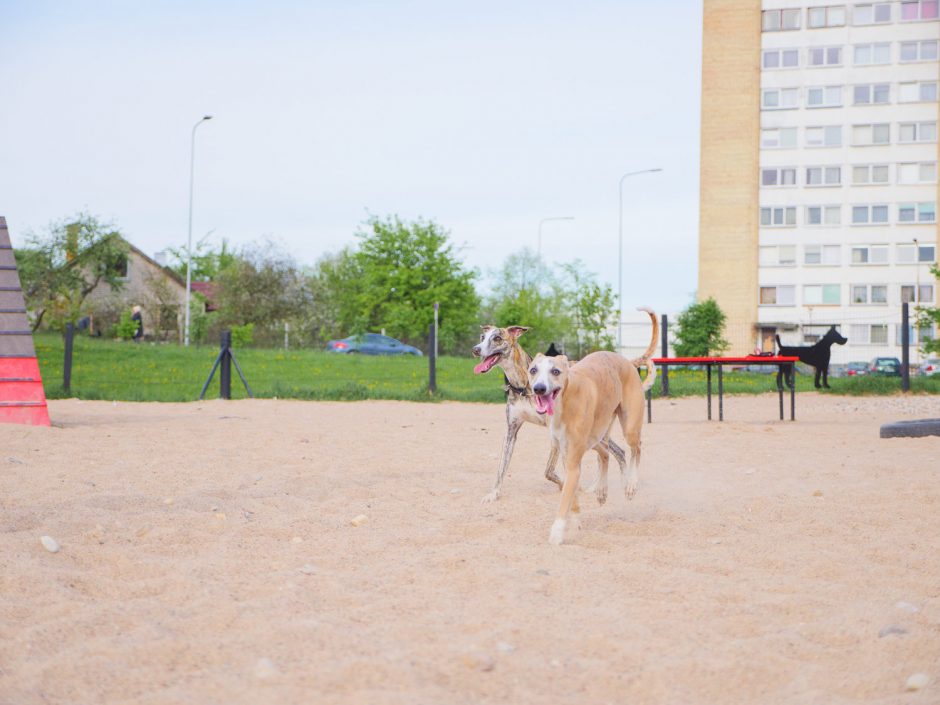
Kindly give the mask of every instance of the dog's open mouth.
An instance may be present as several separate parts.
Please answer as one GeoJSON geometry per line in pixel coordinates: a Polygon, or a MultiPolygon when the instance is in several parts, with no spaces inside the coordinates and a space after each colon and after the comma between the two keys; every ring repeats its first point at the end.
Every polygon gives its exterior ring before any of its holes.
{"type": "Polygon", "coordinates": [[[560,392],[560,389],[556,389],[548,394],[542,395],[535,395],[535,406],[537,413],[544,414],[553,415],[555,402],[556,398],[560,392]]]}
{"type": "Polygon", "coordinates": [[[498,361],[501,355],[497,353],[489,356],[479,363],[474,368],[474,373],[479,374],[488,372],[498,361]]]}

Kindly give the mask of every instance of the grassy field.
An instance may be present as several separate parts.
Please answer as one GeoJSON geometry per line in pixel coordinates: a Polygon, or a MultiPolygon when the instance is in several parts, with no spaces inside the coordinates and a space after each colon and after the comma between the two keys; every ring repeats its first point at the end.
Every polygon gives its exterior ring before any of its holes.
{"type": "MultiPolygon", "coordinates": [[[[502,378],[498,370],[478,377],[472,373],[473,361],[468,358],[442,357],[437,366],[438,393],[432,399],[427,392],[428,358],[348,356],[309,350],[246,349],[235,352],[255,396],[320,400],[394,399],[415,401],[444,400],[499,403],[503,402],[502,378]]],[[[79,337],[75,339],[71,391],[68,395],[62,390],[63,339],[56,334],[40,334],[34,338],[48,398],[76,397],[84,399],[138,401],[195,401],[218,353],[217,347],[193,347],[188,349],[175,345],[144,344],[79,337]]],[[[852,378],[831,380],[832,392],[852,394],[890,394],[900,390],[899,378],[852,378]]],[[[724,381],[726,393],[760,393],[774,390],[774,375],[725,372],[724,381]]],[[[704,371],[670,371],[670,396],[705,395],[704,371]]],[[[914,392],[940,393],[940,377],[911,379],[914,392]]],[[[233,397],[240,398],[247,396],[233,369],[233,397]]],[[[812,390],[812,377],[798,376],[797,391],[812,390]]],[[[218,396],[218,374],[207,392],[208,399],[218,396]]],[[[659,394],[659,383],[655,385],[654,396],[659,394]]]]}

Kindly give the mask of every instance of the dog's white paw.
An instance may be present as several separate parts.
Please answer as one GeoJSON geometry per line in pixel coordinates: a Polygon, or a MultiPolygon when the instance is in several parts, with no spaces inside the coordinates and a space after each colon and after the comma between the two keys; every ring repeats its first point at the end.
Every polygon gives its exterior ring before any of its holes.
{"type": "Polygon", "coordinates": [[[638,480],[632,477],[626,484],[624,488],[625,497],[629,500],[632,500],[636,494],[637,489],[638,485],[638,480]]]}
{"type": "Polygon", "coordinates": [[[551,527],[549,539],[549,543],[555,545],[562,545],[564,538],[565,526],[566,522],[562,519],[556,519],[551,527]]]}
{"type": "Polygon", "coordinates": [[[499,490],[493,490],[481,499],[481,504],[486,504],[494,502],[499,498],[499,490]]]}

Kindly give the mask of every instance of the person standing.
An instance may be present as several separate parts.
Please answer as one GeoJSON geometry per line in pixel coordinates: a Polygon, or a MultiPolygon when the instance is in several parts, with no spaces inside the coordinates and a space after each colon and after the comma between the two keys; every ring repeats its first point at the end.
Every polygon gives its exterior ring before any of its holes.
{"type": "Polygon", "coordinates": [[[140,342],[143,338],[144,331],[142,317],[141,308],[138,304],[132,307],[132,315],[131,320],[137,323],[137,327],[133,337],[134,342],[140,342]]]}

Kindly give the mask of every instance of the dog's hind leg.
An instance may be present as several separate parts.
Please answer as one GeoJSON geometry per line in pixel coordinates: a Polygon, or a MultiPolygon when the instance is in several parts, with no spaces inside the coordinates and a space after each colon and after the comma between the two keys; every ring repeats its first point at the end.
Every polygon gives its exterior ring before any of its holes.
{"type": "Polygon", "coordinates": [[[627,499],[631,499],[635,496],[638,485],[638,470],[641,454],[641,441],[640,436],[642,424],[642,398],[641,396],[639,407],[631,412],[624,411],[622,407],[618,408],[617,413],[624,436],[630,449],[629,476],[627,476],[626,467],[622,467],[621,474],[624,492],[627,499]]]}
{"type": "MultiPolygon", "coordinates": [[[[608,471],[609,461],[611,453],[602,450],[602,444],[598,444],[595,448],[598,454],[598,474],[592,489],[593,489],[599,505],[603,505],[606,501],[608,492],[608,471]]],[[[609,442],[609,437],[604,440],[609,442]]],[[[602,442],[605,446],[609,443],[602,442]]]]}
{"type": "Polygon", "coordinates": [[[558,486],[559,490],[561,490],[563,486],[563,481],[558,476],[555,470],[557,464],[558,454],[558,448],[554,445],[552,445],[545,472],[545,478],[558,486]]]}
{"type": "Polygon", "coordinates": [[[511,459],[517,435],[522,422],[512,417],[507,408],[507,414],[508,420],[507,431],[497,477],[494,487],[489,493],[482,498],[481,503],[485,504],[495,501],[499,498],[501,487],[503,481],[511,459]]]}
{"type": "Polygon", "coordinates": [[[815,370],[815,377],[814,384],[817,389],[821,388],[820,379],[822,373],[821,369],[817,367],[815,370]]]}

